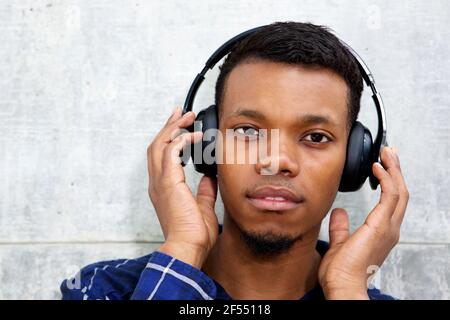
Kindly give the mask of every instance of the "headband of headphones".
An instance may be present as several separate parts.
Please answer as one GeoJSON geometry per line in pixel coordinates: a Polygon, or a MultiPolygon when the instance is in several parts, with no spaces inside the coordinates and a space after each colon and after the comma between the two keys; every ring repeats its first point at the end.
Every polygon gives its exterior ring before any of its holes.
{"type": "MultiPolygon", "coordinates": [[[[372,98],[375,104],[377,110],[378,126],[377,135],[374,144],[374,149],[376,153],[376,161],[379,161],[378,157],[381,147],[387,145],[386,136],[387,127],[384,106],[380,93],[376,90],[375,81],[368,67],[362,59],[351,47],[341,40],[340,41],[349,51],[355,59],[359,67],[362,76],[367,86],[371,88],[372,94],[372,98]]],[[[267,26],[264,25],[247,30],[235,36],[226,42],[217,49],[206,62],[204,67],[194,80],[188,92],[183,108],[183,114],[192,110],[196,94],[205,77],[206,72],[211,69],[224,57],[229,53],[236,44],[248,36],[267,26]]]]}

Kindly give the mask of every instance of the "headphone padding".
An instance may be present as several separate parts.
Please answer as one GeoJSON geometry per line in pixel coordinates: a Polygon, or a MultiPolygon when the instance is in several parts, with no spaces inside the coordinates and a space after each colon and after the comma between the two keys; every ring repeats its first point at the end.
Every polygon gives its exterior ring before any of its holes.
{"type": "Polygon", "coordinates": [[[372,137],[370,132],[363,124],[356,120],[349,135],[347,147],[346,160],[341,178],[339,189],[340,192],[349,192],[356,191],[361,188],[368,176],[372,165],[371,157],[373,145],[372,142],[372,137]]]}
{"type": "Polygon", "coordinates": [[[203,135],[202,140],[192,145],[191,151],[191,155],[194,165],[195,170],[208,176],[215,177],[217,174],[217,168],[215,160],[215,147],[216,135],[215,131],[210,131],[209,136],[205,136],[205,132],[210,129],[218,130],[218,122],[216,106],[212,105],[207,108],[200,111],[197,116],[195,122],[194,131],[202,131],[203,135]],[[195,145],[199,144],[201,142],[201,160],[199,164],[194,161],[194,155],[195,145]],[[203,157],[204,152],[207,147],[211,155],[214,160],[211,164],[206,163],[203,157]],[[198,128],[198,124],[200,124],[202,128],[198,128]],[[211,132],[213,133],[211,136],[211,132]]]}

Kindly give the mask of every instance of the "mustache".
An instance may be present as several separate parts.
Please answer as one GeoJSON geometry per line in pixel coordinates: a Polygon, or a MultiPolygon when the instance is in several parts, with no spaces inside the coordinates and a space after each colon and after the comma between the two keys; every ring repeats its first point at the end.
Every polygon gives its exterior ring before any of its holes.
{"type": "Polygon", "coordinates": [[[294,185],[293,185],[291,181],[280,179],[279,177],[271,176],[265,176],[269,178],[267,179],[261,180],[249,187],[244,190],[245,191],[245,195],[249,195],[255,190],[261,187],[265,187],[267,186],[279,188],[284,188],[288,189],[294,194],[301,198],[304,198],[301,192],[300,193],[294,185]]]}
{"type": "MultiPolygon", "coordinates": [[[[288,189],[291,190],[297,194],[299,192],[296,192],[296,188],[290,181],[286,180],[281,180],[272,176],[273,177],[273,178],[266,179],[263,181],[259,181],[251,187],[245,191],[249,192],[256,189],[260,187],[266,186],[268,185],[276,187],[283,187],[288,189]]],[[[267,177],[271,177],[271,176],[267,176],[267,177]]]]}

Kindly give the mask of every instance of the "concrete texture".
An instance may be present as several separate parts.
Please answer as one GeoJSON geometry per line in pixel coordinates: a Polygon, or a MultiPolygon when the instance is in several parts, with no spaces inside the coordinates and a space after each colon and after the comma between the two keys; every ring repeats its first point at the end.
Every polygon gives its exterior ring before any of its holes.
{"type": "MultiPolygon", "coordinates": [[[[446,1],[267,1],[224,1],[213,4],[209,1],[11,1],[0,0],[0,274],[0,299],[58,299],[60,280],[74,273],[76,268],[98,260],[136,257],[151,252],[163,239],[156,215],[147,195],[146,148],[165,121],[174,106],[182,104],[192,79],[212,52],[227,39],[245,29],[275,21],[308,21],[329,26],[364,58],[374,75],[385,102],[388,120],[388,141],[399,148],[404,173],[410,192],[410,200],[401,235],[401,242],[392,252],[379,274],[381,288],[402,299],[449,299],[450,265],[450,142],[450,83],[450,3],[446,1]]],[[[339,194],[335,206],[346,207],[351,215],[352,231],[359,226],[379,198],[379,190],[373,192],[366,184],[362,190],[351,194],[339,194]]],[[[216,70],[206,80],[196,100],[195,111],[212,103],[216,70]]],[[[374,129],[375,111],[365,95],[360,119],[374,129]]],[[[190,186],[194,187],[200,176],[189,166],[186,170],[190,186]]],[[[320,237],[327,239],[327,218],[320,237]]],[[[217,207],[221,217],[220,197],[217,207]]]]}

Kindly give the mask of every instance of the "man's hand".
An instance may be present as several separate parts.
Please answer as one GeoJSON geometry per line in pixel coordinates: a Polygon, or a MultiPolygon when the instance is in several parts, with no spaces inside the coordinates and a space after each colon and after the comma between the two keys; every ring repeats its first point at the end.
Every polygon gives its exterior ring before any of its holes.
{"type": "Polygon", "coordinates": [[[187,127],[193,123],[195,115],[192,111],[181,116],[182,108],[178,107],[171,116],[147,149],[149,184],[148,192],[157,214],[166,241],[158,250],[194,266],[200,268],[217,239],[218,235],[218,220],[214,209],[217,192],[217,181],[204,175],[199,184],[196,198],[192,193],[185,181],[185,177],[179,155],[185,145],[198,142],[202,136],[201,132],[187,132],[179,134],[182,129],[187,127]]]}
{"type": "Polygon", "coordinates": [[[344,209],[339,208],[333,209],[330,218],[329,233],[330,247],[322,260],[319,270],[319,282],[327,299],[367,299],[367,280],[370,275],[371,266],[380,267],[392,249],[399,242],[400,229],[405,213],[409,197],[409,193],[402,175],[399,159],[395,149],[388,147],[384,147],[381,152],[381,158],[384,168],[379,164],[375,163],[372,168],[374,175],[380,180],[381,192],[380,201],[369,214],[364,223],[350,237],[348,214],[344,209]]]}

